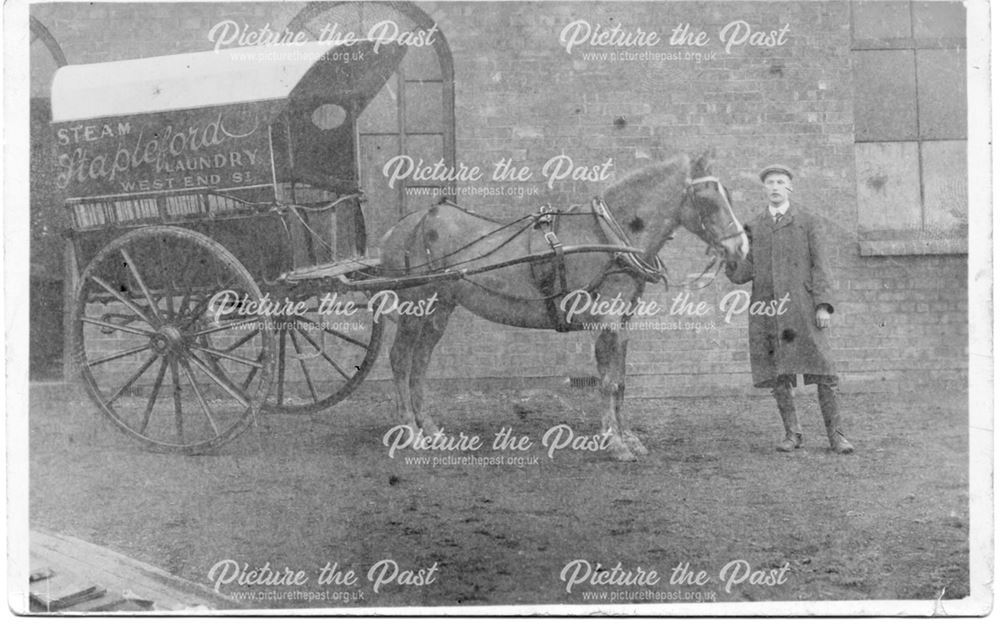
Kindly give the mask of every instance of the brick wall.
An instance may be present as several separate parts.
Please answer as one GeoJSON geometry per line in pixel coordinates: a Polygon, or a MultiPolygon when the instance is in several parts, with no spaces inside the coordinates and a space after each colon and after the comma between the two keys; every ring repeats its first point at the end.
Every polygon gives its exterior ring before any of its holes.
{"type": "MultiPolygon", "coordinates": [[[[830,237],[839,301],[832,339],[847,388],[891,390],[936,379],[962,385],[967,366],[966,256],[862,257],[858,252],[848,6],[846,2],[578,3],[441,3],[419,5],[435,20],[451,45],[455,66],[457,159],[488,171],[500,157],[536,171],[530,184],[539,193],[522,201],[484,198],[469,202],[479,213],[512,219],[546,201],[559,205],[582,202],[600,191],[601,183],[561,182],[547,189],[539,173],[546,160],[561,153],[588,167],[612,159],[616,176],[677,151],[715,150],[715,171],[729,186],[738,215],[746,219],[764,205],[755,172],[764,164],[779,160],[797,169],[795,201],[823,217],[830,237]],[[586,60],[583,53],[607,51],[582,45],[567,53],[558,39],[565,24],[578,20],[658,31],[664,41],[656,51],[700,51],[704,60],[625,61],[586,60]],[[779,47],[738,46],[726,52],[716,33],[735,19],[769,32],[789,23],[787,43],[779,47]],[[664,43],[673,28],[684,23],[709,35],[710,43],[702,48],[672,48],[664,43]]],[[[304,6],[300,3],[259,4],[82,6],[37,5],[32,12],[55,36],[72,64],[209,49],[206,31],[220,19],[233,18],[255,26],[282,27],[304,6]]],[[[634,333],[630,345],[630,381],[635,393],[650,395],[697,394],[719,390],[741,390],[750,386],[745,315],[728,324],[715,312],[699,322],[715,324],[705,330],[681,326],[677,329],[634,333]]],[[[486,323],[463,311],[456,314],[432,364],[432,378],[556,378],[592,374],[591,337],[514,329],[486,323]]],[[[684,231],[664,251],[674,283],[682,283],[704,268],[703,244],[684,231]]],[[[691,293],[691,300],[716,306],[733,287],[722,277],[708,288],[691,293]]],[[[677,293],[653,286],[647,296],[667,306],[677,293]]],[[[383,357],[373,378],[387,378],[387,357],[383,357]]]]}

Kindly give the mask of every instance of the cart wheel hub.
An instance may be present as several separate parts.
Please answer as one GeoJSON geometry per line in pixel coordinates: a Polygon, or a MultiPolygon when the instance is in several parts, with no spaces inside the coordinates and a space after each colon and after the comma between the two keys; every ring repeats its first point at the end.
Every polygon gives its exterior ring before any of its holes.
{"type": "Polygon", "coordinates": [[[160,328],[157,335],[152,338],[152,346],[158,352],[164,352],[168,350],[177,350],[183,343],[183,336],[178,328],[170,325],[167,325],[160,328]]]}

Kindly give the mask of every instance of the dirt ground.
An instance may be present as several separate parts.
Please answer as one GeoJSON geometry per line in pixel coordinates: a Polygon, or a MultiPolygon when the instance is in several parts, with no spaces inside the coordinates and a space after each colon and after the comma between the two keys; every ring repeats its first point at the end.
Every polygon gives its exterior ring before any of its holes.
{"type": "Polygon", "coordinates": [[[829,454],[813,390],[798,397],[808,447],[788,456],[772,451],[781,429],[770,396],[632,400],[627,404],[651,454],[635,463],[615,463],[604,454],[566,448],[549,456],[541,441],[549,428],[565,423],[582,436],[598,431],[595,389],[484,392],[431,389],[427,405],[450,434],[479,435],[485,446],[477,451],[400,450],[391,458],[381,439],[394,421],[386,386],[373,382],[333,409],[315,416],[265,416],[260,426],[212,456],[179,456],[146,452],[102,421],[81,390],[69,385],[34,385],[30,397],[30,524],[92,541],[205,585],[216,563],[304,572],[300,586],[222,584],[221,590],[256,608],[561,604],[680,603],[697,601],[955,599],[969,594],[967,401],[941,391],[918,395],[846,394],[842,401],[857,454],[845,457],[829,454]],[[495,451],[489,446],[503,426],[532,440],[531,449],[495,451]],[[455,462],[477,456],[522,463],[497,465],[418,465],[412,456],[455,462]],[[385,559],[372,578],[385,571],[377,594],[368,570],[385,559]],[[683,580],[671,574],[679,566],[693,572],[683,580]],[[319,571],[341,571],[320,585],[319,571]]]}

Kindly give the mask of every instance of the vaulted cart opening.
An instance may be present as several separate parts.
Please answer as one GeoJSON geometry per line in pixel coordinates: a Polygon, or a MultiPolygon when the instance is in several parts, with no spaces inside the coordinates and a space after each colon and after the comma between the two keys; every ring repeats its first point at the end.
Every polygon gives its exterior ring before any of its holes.
{"type": "Polygon", "coordinates": [[[399,218],[409,212],[432,203],[444,194],[438,184],[424,184],[409,180],[390,188],[383,173],[384,165],[396,156],[404,156],[430,164],[442,160],[451,168],[455,161],[454,67],[446,35],[424,11],[409,2],[325,2],[310,4],[289,23],[288,29],[320,40],[333,38],[351,32],[364,36],[404,39],[409,42],[406,55],[358,120],[359,159],[361,184],[372,206],[380,206],[366,215],[369,234],[376,240],[399,218]]]}

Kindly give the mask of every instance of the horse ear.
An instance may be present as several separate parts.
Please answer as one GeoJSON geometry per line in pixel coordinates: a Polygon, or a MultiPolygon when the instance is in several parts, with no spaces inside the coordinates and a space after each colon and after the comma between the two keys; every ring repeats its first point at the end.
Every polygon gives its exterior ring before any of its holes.
{"type": "Polygon", "coordinates": [[[709,148],[696,157],[692,165],[692,177],[702,177],[710,174],[711,163],[715,156],[715,152],[714,148],[709,148]]]}

